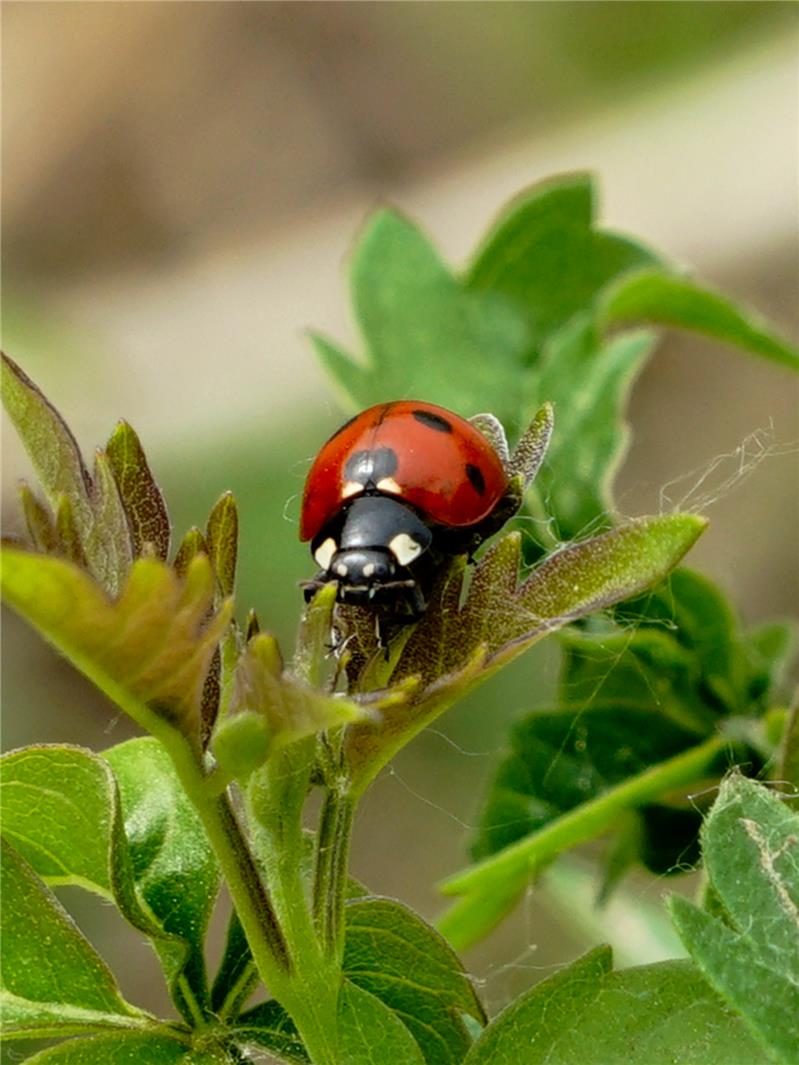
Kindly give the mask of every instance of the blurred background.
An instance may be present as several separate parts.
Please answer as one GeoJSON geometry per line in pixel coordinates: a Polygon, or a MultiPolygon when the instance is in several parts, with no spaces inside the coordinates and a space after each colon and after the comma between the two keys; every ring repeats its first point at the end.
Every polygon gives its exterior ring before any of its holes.
{"type": "MultiPolygon", "coordinates": [[[[795,3],[69,3],[5,2],[3,9],[3,344],[66,417],[88,455],[122,416],[137,428],[168,500],[176,536],[204,518],[222,490],[234,489],[242,515],[239,598],[290,646],[301,603],[296,583],[313,568],[297,538],[298,494],[314,451],[344,416],[303,332],[313,326],[358,351],[346,280],[347,255],[370,208],[388,201],[418,219],[454,265],[462,264],[505,201],[525,186],[560,171],[593,170],[599,178],[603,225],[640,238],[762,314],[794,341],[799,333],[799,107],[795,3]]],[[[787,371],[709,342],[669,335],[638,383],[631,400],[632,447],[619,481],[619,505],[631,516],[710,492],[712,525],[690,561],[722,584],[749,622],[796,612],[798,594],[797,389],[787,371]]],[[[430,918],[439,911],[434,882],[463,864],[470,823],[510,721],[546,700],[556,677],[557,656],[543,646],[469,700],[413,744],[375,786],[357,823],[353,870],[373,891],[402,898],[430,918]]],[[[4,747],[39,741],[108,746],[134,733],[124,720],[18,622],[4,616],[4,747]]],[[[468,956],[491,1009],[598,939],[567,912],[565,888],[527,900],[516,919],[468,956]]],[[[124,958],[123,989],[137,1004],[165,1010],[155,961],[110,909],[65,891],[70,907],[91,922],[93,940],[108,958],[124,958]]],[[[16,481],[30,469],[11,428],[3,424],[3,529],[17,524],[16,481]]],[[[610,917],[607,935],[642,961],[658,953],[610,917]]],[[[631,888],[639,901],[655,903],[668,885],[641,879],[631,888]]]]}

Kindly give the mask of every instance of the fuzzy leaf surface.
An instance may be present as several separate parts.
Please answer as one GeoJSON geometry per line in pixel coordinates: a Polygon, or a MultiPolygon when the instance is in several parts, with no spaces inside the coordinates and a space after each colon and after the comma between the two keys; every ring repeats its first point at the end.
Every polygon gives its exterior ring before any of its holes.
{"type": "Polygon", "coordinates": [[[0,782],[0,821],[3,835],[43,880],[50,885],[71,884],[83,887],[113,901],[115,892],[132,881],[117,789],[110,767],[100,757],[82,748],[62,746],[37,746],[10,752],[2,758],[0,782]]]}
{"type": "Polygon", "coordinates": [[[766,1065],[768,1060],[744,1027],[706,984],[690,963],[676,960],[614,972],[610,948],[600,947],[541,983],[512,1003],[488,1026],[467,1055],[463,1065],[545,1065],[622,1065],[626,1062],[645,1062],[649,1065],[728,1065],[732,1062],[766,1065]]]}
{"type": "Polygon", "coordinates": [[[226,1059],[191,1051],[185,1042],[162,1035],[143,1035],[126,1033],[110,1036],[106,1035],[70,1040],[44,1050],[27,1059],[28,1065],[146,1065],[222,1065],[226,1059]]]}
{"type": "Polygon", "coordinates": [[[169,566],[155,559],[138,559],[119,598],[111,601],[101,587],[77,567],[61,559],[36,555],[10,548],[3,551],[2,586],[4,599],[95,683],[145,727],[151,727],[150,711],[176,726],[187,735],[199,737],[201,693],[208,666],[230,615],[229,604],[209,619],[214,583],[212,568],[204,555],[193,559],[182,581],[169,566]]]}
{"type": "Polygon", "coordinates": [[[106,751],[104,756],[113,770],[118,784],[130,858],[139,895],[169,939],[153,939],[178,1006],[187,1012],[186,991],[202,1006],[207,1005],[208,993],[203,949],[206,931],[219,887],[219,869],[201,822],[178,780],[168,754],[159,742],[148,736],[124,742],[106,751]]]}
{"type": "Polygon", "coordinates": [[[684,899],[671,898],[672,917],[685,946],[712,987],[738,1012],[749,1029],[777,1060],[787,1065],[799,1056],[799,834],[799,814],[765,787],[734,773],[724,781],[702,832],[703,853],[712,891],[726,919],[697,909],[684,899]]]}
{"type": "Polygon", "coordinates": [[[10,845],[1,840],[2,898],[2,967],[0,981],[3,1031],[6,1036],[27,1037],[56,1035],[110,1028],[143,1026],[146,1022],[144,1015],[123,1000],[111,972],[49,890],[10,845]]]}
{"type": "Polygon", "coordinates": [[[118,594],[127,576],[134,554],[133,536],[108,453],[99,449],[95,456],[94,477],[89,475],[76,442],[65,422],[39,389],[11,359],[2,355],[3,402],[30,456],[50,505],[58,515],[57,528],[62,552],[82,562],[111,595],[118,594]]]}
{"type": "Polygon", "coordinates": [[[158,742],[142,737],[112,748],[104,758],[80,748],[52,746],[28,748],[7,754],[2,761],[2,833],[49,885],[74,884],[114,902],[127,921],[152,939],[177,1006],[191,1019],[196,1013],[185,1000],[187,995],[202,1005],[207,995],[202,951],[204,932],[218,884],[218,872],[200,823],[179,786],[166,753],[158,742]]]}
{"type": "MultiPolygon", "coordinates": [[[[233,715],[238,711],[258,714],[265,722],[273,745],[288,743],[313,734],[348,723],[362,720],[371,715],[368,708],[342,696],[332,695],[308,685],[283,668],[282,659],[274,637],[267,633],[257,633],[250,640],[237,665],[233,680],[233,691],[230,708],[233,715]]],[[[235,720],[234,715],[226,719],[226,726],[235,720]]]]}
{"type": "Polygon", "coordinates": [[[232,595],[234,590],[237,558],[239,521],[236,502],[232,492],[225,492],[213,507],[208,520],[205,539],[208,546],[208,552],[218,581],[220,597],[224,599],[232,595]]]}
{"type": "Polygon", "coordinates": [[[381,999],[345,979],[340,992],[338,1017],[339,1047],[342,1059],[349,1065],[385,1065],[390,1062],[394,1065],[424,1065],[424,1059],[417,1043],[406,1026],[393,1010],[386,1006],[381,999]]]}
{"type": "Polygon", "coordinates": [[[156,557],[165,561],[169,551],[171,531],[167,508],[162,494],[151,472],[143,449],[137,435],[130,425],[122,420],[114,430],[106,447],[106,456],[127,515],[131,531],[135,556],[141,555],[145,544],[152,544],[156,557]]]}
{"type": "Polygon", "coordinates": [[[240,1043],[269,1051],[279,1059],[297,1065],[310,1065],[310,1060],[295,1025],[284,1009],[273,999],[256,1006],[242,1014],[235,1023],[235,1036],[240,1043]]]}
{"type": "Polygon", "coordinates": [[[465,1014],[483,1024],[485,1015],[459,959],[443,938],[408,908],[390,899],[367,898],[348,902],[344,970],[349,981],[378,998],[400,1018],[415,1038],[428,1065],[458,1065],[472,1040],[462,1018],[465,1014]]]}
{"type": "Polygon", "coordinates": [[[543,637],[578,618],[604,608],[639,591],[663,577],[692,545],[705,526],[704,520],[687,514],[640,520],[591,540],[570,546],[550,556],[520,582],[520,534],[512,533],[497,541],[477,565],[466,595],[463,599],[464,565],[457,562],[441,576],[426,615],[410,636],[391,679],[394,684],[419,678],[422,688],[399,707],[385,707],[379,725],[359,724],[348,729],[348,753],[356,774],[367,780],[405,743],[465,692],[543,637]]]}
{"type": "Polygon", "coordinates": [[[2,383],[3,403],[29,455],[50,504],[55,510],[62,495],[68,498],[81,533],[86,533],[93,521],[91,502],[92,481],[81,456],[76,440],[61,416],[27,375],[4,353],[2,359],[2,383]]]}

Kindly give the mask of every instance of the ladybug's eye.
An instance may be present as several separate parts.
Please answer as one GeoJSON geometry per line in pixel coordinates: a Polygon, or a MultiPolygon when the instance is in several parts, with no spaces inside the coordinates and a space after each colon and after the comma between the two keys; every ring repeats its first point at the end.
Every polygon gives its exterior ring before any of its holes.
{"type": "Polygon", "coordinates": [[[406,533],[402,532],[394,536],[391,540],[388,546],[398,563],[402,566],[406,566],[419,556],[423,549],[421,544],[406,533]]]}

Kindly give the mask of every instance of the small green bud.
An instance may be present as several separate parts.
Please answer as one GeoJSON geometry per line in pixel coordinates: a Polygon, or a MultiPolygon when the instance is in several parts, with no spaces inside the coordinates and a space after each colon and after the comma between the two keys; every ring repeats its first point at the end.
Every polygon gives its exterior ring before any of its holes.
{"type": "Polygon", "coordinates": [[[212,739],[212,750],[221,771],[235,779],[246,781],[249,776],[266,761],[271,747],[271,736],[268,724],[259,713],[245,710],[225,718],[219,725],[212,739]]]}

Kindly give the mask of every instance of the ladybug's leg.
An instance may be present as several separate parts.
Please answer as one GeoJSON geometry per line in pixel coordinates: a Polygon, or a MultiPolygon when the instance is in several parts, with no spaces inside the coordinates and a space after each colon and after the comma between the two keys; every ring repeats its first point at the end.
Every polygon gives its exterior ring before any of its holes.
{"type": "Polygon", "coordinates": [[[426,610],[427,603],[418,583],[414,582],[409,590],[412,614],[409,620],[413,622],[420,620],[426,610]]]}
{"type": "Polygon", "coordinates": [[[379,647],[383,649],[388,661],[388,643],[394,629],[418,622],[424,614],[427,606],[425,598],[419,585],[414,579],[390,582],[382,587],[387,588],[392,588],[406,592],[404,598],[408,608],[405,612],[388,612],[384,610],[377,613],[375,620],[375,631],[379,647]]]}
{"type": "Polygon", "coordinates": [[[313,579],[302,581],[298,584],[303,591],[304,599],[306,603],[310,603],[316,593],[330,581],[330,578],[326,578],[324,572],[320,571],[313,579]]]}

